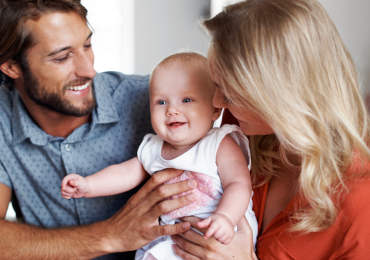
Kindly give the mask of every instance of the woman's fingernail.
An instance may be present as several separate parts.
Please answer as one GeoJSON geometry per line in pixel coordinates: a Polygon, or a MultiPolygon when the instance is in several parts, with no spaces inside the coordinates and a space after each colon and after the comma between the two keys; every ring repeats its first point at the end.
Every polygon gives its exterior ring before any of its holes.
{"type": "Polygon", "coordinates": [[[194,188],[198,185],[197,184],[196,180],[192,179],[191,178],[188,182],[189,187],[194,188]]]}
{"type": "Polygon", "coordinates": [[[188,195],[187,193],[187,198],[190,200],[195,200],[195,195],[193,193],[189,193],[188,195]]]}

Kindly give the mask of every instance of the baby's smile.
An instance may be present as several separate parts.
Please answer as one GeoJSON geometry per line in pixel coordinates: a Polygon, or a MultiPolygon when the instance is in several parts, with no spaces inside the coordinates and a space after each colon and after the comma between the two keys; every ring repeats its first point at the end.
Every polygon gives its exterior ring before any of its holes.
{"type": "Polygon", "coordinates": [[[173,122],[166,125],[172,128],[174,128],[182,126],[188,123],[186,122],[173,122]]]}

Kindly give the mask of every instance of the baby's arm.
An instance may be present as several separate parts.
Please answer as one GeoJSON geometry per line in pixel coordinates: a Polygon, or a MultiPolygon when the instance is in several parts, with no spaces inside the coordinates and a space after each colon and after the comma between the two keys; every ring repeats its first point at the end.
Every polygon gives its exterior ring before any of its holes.
{"type": "Polygon", "coordinates": [[[243,216],[244,216],[249,204],[252,189],[251,182],[250,173],[248,168],[248,164],[241,149],[234,139],[231,136],[227,135],[222,141],[218,149],[216,157],[216,161],[224,192],[221,198],[219,206],[213,215],[197,224],[200,228],[209,227],[204,237],[207,239],[213,235],[220,243],[226,244],[230,243],[234,235],[234,228],[243,216]]]}
{"type": "Polygon", "coordinates": [[[140,183],[149,178],[149,174],[145,170],[137,157],[122,163],[109,166],[100,171],[85,178],[76,174],[67,175],[62,182],[61,192],[63,197],[67,199],[71,198],[90,197],[108,196],[118,194],[132,189],[139,185],[140,183]]]}

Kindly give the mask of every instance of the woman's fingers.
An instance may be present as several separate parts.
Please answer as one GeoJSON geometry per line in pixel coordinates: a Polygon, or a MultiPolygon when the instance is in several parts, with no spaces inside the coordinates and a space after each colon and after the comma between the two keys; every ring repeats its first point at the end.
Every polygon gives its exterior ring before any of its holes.
{"type": "Polygon", "coordinates": [[[244,217],[243,216],[237,225],[237,231],[244,232],[248,232],[248,231],[252,232],[252,231],[250,227],[246,218],[244,217]]]}
{"type": "Polygon", "coordinates": [[[195,242],[192,240],[199,240],[194,238],[197,236],[204,240],[202,236],[191,230],[188,231],[182,234],[171,236],[172,240],[176,243],[180,250],[176,250],[175,253],[181,257],[191,255],[199,257],[194,259],[204,259],[203,255],[204,251],[201,246],[200,246],[195,242]],[[181,255],[177,254],[177,252],[181,252],[181,255]],[[186,253],[189,252],[191,253],[186,253]]]}
{"type": "Polygon", "coordinates": [[[248,223],[247,219],[244,216],[239,222],[237,226],[237,234],[235,235],[239,235],[248,237],[248,242],[243,242],[242,245],[238,245],[240,246],[244,246],[249,258],[254,260],[258,260],[258,259],[255,253],[253,239],[253,232],[251,228],[248,223]]]}
{"type": "Polygon", "coordinates": [[[178,245],[174,244],[173,243],[172,248],[173,252],[178,256],[183,259],[186,260],[197,260],[202,259],[198,257],[190,254],[182,250],[178,245]]]}
{"type": "Polygon", "coordinates": [[[207,228],[200,228],[197,226],[198,222],[202,221],[202,219],[196,217],[190,216],[191,217],[186,217],[182,218],[182,220],[190,223],[192,227],[198,230],[204,234],[207,230],[207,228]]]}
{"type": "MultiPolygon", "coordinates": [[[[246,219],[243,217],[238,226],[239,230],[236,232],[234,237],[228,245],[223,245],[213,238],[205,240],[203,236],[191,230],[172,237],[173,241],[179,246],[175,247],[175,253],[184,259],[248,259],[257,260],[254,250],[254,248],[251,230],[246,219]],[[195,256],[199,258],[191,258],[195,256]]],[[[182,219],[183,221],[187,221],[195,228],[200,219],[193,217],[187,217],[182,219]]],[[[205,232],[204,228],[201,232],[205,232]]]]}

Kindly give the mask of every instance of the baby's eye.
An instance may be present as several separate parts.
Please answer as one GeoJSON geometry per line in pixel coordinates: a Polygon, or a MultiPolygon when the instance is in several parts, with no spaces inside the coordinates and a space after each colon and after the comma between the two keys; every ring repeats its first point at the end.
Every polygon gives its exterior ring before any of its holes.
{"type": "Polygon", "coordinates": [[[193,100],[189,98],[185,98],[184,100],[183,98],[183,103],[187,103],[193,101],[193,100]]]}
{"type": "Polygon", "coordinates": [[[158,101],[158,104],[161,105],[165,105],[166,103],[166,101],[162,100],[158,101]]]}

